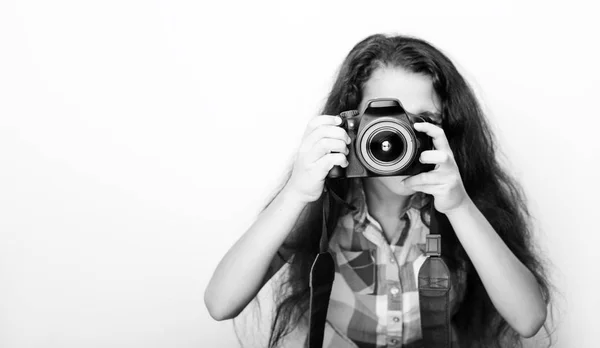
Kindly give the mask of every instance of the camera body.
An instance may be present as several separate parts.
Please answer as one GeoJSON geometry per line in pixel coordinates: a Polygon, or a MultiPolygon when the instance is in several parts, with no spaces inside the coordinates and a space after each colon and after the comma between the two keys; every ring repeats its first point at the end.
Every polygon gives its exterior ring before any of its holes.
{"type": "Polygon", "coordinates": [[[356,110],[343,111],[339,116],[343,119],[340,127],[345,129],[351,139],[347,159],[349,163],[347,167],[334,166],[328,174],[327,178],[350,178],[388,176],[413,175],[434,169],[435,165],[421,163],[418,159],[422,151],[434,149],[432,139],[425,133],[416,131],[412,125],[417,122],[433,122],[429,118],[411,114],[406,111],[398,99],[392,98],[378,98],[369,100],[362,114],[356,110]]]}

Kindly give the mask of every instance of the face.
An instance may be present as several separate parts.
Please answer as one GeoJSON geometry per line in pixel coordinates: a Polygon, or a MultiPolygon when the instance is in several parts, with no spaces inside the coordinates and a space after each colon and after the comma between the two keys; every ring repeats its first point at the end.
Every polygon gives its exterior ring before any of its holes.
{"type": "MultiPolygon", "coordinates": [[[[394,67],[380,67],[375,70],[365,85],[363,91],[363,98],[360,103],[359,110],[364,110],[366,102],[371,99],[378,98],[397,98],[402,104],[406,111],[413,114],[430,113],[434,114],[433,119],[438,122],[441,120],[440,112],[441,108],[439,99],[434,90],[431,78],[425,75],[412,73],[402,68],[394,67]]],[[[375,186],[385,188],[398,195],[410,195],[416,192],[399,184],[409,176],[389,176],[387,177],[377,177],[365,178],[365,180],[371,181],[375,186]]]]}

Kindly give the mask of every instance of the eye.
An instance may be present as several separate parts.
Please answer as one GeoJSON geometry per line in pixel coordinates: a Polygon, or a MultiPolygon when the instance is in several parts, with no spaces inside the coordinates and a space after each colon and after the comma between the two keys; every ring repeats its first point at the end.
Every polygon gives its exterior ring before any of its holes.
{"type": "Polygon", "coordinates": [[[427,111],[427,112],[420,113],[419,116],[425,117],[426,118],[432,123],[438,126],[441,126],[442,122],[442,118],[441,114],[427,111]]]}

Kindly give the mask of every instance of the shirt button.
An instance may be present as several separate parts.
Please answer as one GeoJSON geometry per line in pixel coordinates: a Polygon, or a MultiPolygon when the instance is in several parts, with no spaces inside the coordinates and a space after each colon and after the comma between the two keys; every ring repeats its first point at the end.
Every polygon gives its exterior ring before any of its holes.
{"type": "Polygon", "coordinates": [[[390,260],[391,263],[396,263],[396,259],[392,257],[390,260]]]}
{"type": "Polygon", "coordinates": [[[399,289],[396,287],[392,287],[390,290],[391,294],[395,296],[399,293],[399,289]]]}
{"type": "Polygon", "coordinates": [[[395,339],[391,339],[390,342],[392,344],[396,344],[398,341],[395,339]]]}
{"type": "Polygon", "coordinates": [[[398,317],[393,317],[393,321],[395,322],[399,322],[400,320],[400,318],[398,317]]]}

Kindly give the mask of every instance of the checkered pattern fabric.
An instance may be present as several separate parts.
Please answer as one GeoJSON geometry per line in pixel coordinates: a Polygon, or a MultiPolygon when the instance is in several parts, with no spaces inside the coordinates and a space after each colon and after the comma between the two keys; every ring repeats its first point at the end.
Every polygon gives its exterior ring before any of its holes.
{"type": "MultiPolygon", "coordinates": [[[[418,288],[418,272],[426,258],[424,254],[426,237],[430,230],[421,220],[419,208],[426,203],[427,196],[418,192],[411,196],[407,210],[400,215],[401,226],[388,242],[379,223],[369,215],[361,179],[349,179],[353,180],[348,201],[358,209],[353,212],[347,212],[340,218],[330,241],[329,247],[336,263],[336,271],[328,311],[323,347],[347,348],[421,347],[421,333],[418,288]]],[[[452,274],[452,287],[450,295],[451,307],[455,309],[464,291],[464,273],[452,274]]]]}

